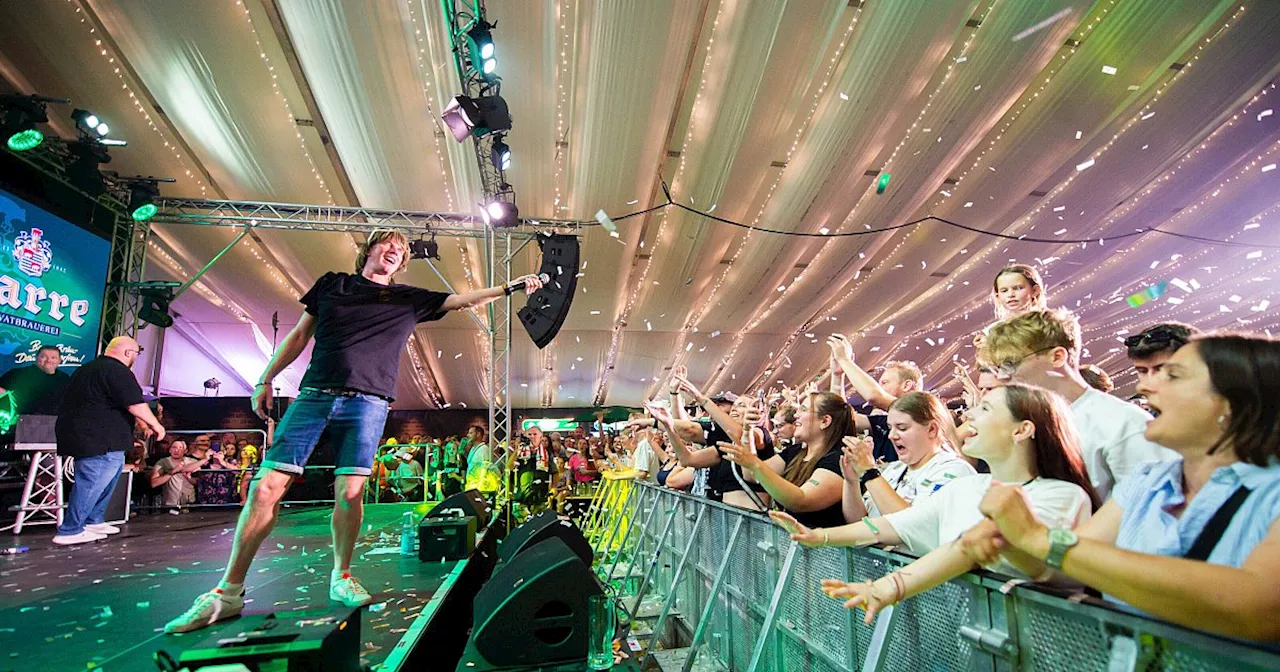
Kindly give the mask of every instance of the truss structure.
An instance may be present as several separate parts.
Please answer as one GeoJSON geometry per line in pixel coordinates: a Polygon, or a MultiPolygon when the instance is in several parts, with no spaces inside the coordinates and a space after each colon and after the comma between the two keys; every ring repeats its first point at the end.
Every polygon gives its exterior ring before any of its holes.
{"type": "MultiPolygon", "coordinates": [[[[578,234],[584,225],[580,221],[523,219],[520,227],[496,228],[476,216],[452,213],[441,213],[334,206],[168,198],[158,201],[159,211],[148,223],[322,231],[366,234],[375,230],[397,230],[408,235],[418,235],[428,231],[444,237],[476,238],[483,241],[485,253],[485,275],[490,287],[502,284],[512,279],[511,262],[517,254],[540,234],[578,234]]],[[[489,333],[490,363],[487,379],[491,446],[507,441],[511,435],[510,358],[513,313],[510,296],[488,304],[487,323],[481,326],[489,333]]],[[[132,240],[140,240],[144,257],[146,223],[135,223],[132,240]]],[[[134,322],[136,326],[136,295],[132,295],[134,322]]]]}
{"type": "Polygon", "coordinates": [[[99,352],[103,351],[111,338],[121,335],[136,337],[140,322],[138,316],[141,306],[141,297],[131,288],[143,281],[150,227],[148,222],[135,222],[129,217],[117,213],[113,234],[108,270],[108,283],[104,297],[102,325],[99,336],[99,352]]]}

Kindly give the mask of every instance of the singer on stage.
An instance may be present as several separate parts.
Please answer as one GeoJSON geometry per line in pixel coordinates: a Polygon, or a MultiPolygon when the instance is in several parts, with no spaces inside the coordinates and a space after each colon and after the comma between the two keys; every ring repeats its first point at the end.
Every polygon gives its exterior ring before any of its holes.
{"type": "Polygon", "coordinates": [[[486,304],[515,291],[520,282],[528,294],[544,284],[536,275],[523,276],[506,285],[457,294],[446,294],[392,282],[408,262],[408,240],[395,231],[374,231],[360,249],[353,274],[328,272],[300,299],[305,308],[297,324],[284,339],[254,390],[253,408],[264,420],[272,405],[272,379],[297,358],[314,336],[315,344],[297,399],[289,406],[253,483],[238,523],[230,560],[221,582],[210,592],[200,595],[190,609],[164,626],[167,633],[192,631],[241,613],[244,603],[244,581],[254,556],[275,525],[278,504],[294,476],[301,473],[321,434],[327,429],[336,453],[335,505],[332,520],[334,563],[330,584],[330,599],[354,608],[372,601],[371,596],[350,573],[350,561],[363,518],[363,493],[396,384],[400,354],[417,323],[441,319],[447,312],[486,304]]]}

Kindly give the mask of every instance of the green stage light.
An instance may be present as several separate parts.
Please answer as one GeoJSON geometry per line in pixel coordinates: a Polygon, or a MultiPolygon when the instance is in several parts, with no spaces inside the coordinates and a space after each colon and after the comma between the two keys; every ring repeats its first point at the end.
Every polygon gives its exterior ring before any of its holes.
{"type": "Polygon", "coordinates": [[[131,212],[131,216],[134,221],[146,221],[152,218],[158,212],[158,208],[152,203],[147,203],[135,209],[131,212]]]}
{"type": "Polygon", "coordinates": [[[28,151],[37,147],[44,141],[44,134],[37,129],[33,128],[26,128],[11,134],[7,140],[7,147],[15,152],[28,151]]]}
{"type": "Polygon", "coordinates": [[[878,194],[883,194],[890,182],[891,178],[891,174],[887,173],[882,173],[877,181],[876,192],[878,194]]]}
{"type": "Polygon", "coordinates": [[[141,222],[149,220],[157,214],[158,208],[154,202],[159,195],[158,186],[152,182],[139,182],[131,185],[128,209],[133,220],[141,222]]]}

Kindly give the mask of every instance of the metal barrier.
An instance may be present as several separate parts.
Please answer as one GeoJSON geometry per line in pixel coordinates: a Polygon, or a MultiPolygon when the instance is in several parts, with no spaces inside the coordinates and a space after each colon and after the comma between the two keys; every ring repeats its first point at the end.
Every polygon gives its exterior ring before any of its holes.
{"type": "Polygon", "coordinates": [[[606,479],[598,489],[584,527],[597,552],[595,569],[605,582],[623,589],[623,606],[632,617],[631,628],[637,638],[649,637],[648,656],[663,669],[797,672],[979,670],[1121,671],[1280,670],[1280,652],[1211,635],[1114,608],[1082,595],[1067,597],[984,571],[967,574],[882,612],[872,627],[862,623],[862,611],[851,611],[821,593],[819,579],[863,580],[877,577],[913,561],[913,557],[881,548],[803,548],[766,517],[653,485],[606,479]]]}

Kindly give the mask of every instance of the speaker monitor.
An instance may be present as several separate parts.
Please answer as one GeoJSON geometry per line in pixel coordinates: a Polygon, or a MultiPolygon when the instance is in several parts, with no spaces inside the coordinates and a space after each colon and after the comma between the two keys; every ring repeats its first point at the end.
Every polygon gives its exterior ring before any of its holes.
{"type": "Polygon", "coordinates": [[[580,530],[570,521],[561,520],[554,511],[543,511],[510,532],[498,549],[499,562],[507,563],[519,554],[547,539],[557,538],[562,542],[587,565],[591,565],[593,558],[592,548],[580,530]]]}
{"type": "Polygon", "coordinates": [[[603,594],[603,587],[587,565],[559,538],[548,538],[512,558],[481,588],[474,601],[475,626],[472,637],[477,652],[494,667],[532,665],[585,658],[588,646],[588,601],[591,596],[603,594]]]}
{"type": "Polygon", "coordinates": [[[179,663],[191,669],[240,663],[254,670],[267,669],[291,672],[358,672],[362,669],[360,657],[363,646],[361,638],[361,608],[334,610],[323,609],[251,615],[216,625],[181,653],[179,663]]]}
{"type": "Polygon", "coordinates": [[[463,516],[470,516],[476,519],[476,532],[483,531],[489,524],[491,517],[492,507],[482,494],[477,490],[470,490],[449,496],[433,507],[425,518],[453,517],[455,511],[460,511],[463,516]]]}
{"type": "Polygon", "coordinates": [[[541,273],[546,273],[552,281],[530,295],[526,304],[517,314],[522,324],[538,348],[544,348],[553,340],[565,321],[575,294],[579,262],[579,241],[576,236],[562,235],[538,236],[542,257],[541,273]]]}

